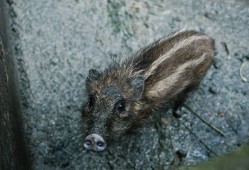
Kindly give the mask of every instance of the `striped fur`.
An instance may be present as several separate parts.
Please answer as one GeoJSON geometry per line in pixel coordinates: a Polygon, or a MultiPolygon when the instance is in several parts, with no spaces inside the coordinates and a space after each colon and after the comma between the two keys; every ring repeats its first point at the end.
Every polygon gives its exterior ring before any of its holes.
{"type": "Polygon", "coordinates": [[[145,78],[145,87],[143,100],[147,101],[149,107],[157,107],[161,105],[167,104],[176,102],[175,107],[177,108],[178,103],[182,103],[179,98],[183,98],[188,92],[197,87],[203,77],[211,64],[213,58],[215,54],[214,41],[203,33],[198,32],[191,30],[183,30],[170,35],[166,38],[161,39],[139,51],[129,63],[133,63],[134,74],[142,74],[145,78]]]}
{"type": "Polygon", "coordinates": [[[88,133],[99,134],[104,139],[108,137],[117,138],[126,133],[134,130],[142,124],[143,120],[147,118],[153,110],[163,106],[172,106],[174,111],[181,105],[188,93],[197,87],[210,66],[215,53],[214,42],[211,38],[202,33],[191,30],[182,30],[159,40],[142,49],[122,63],[115,63],[101,73],[95,70],[90,70],[86,83],[86,88],[91,100],[83,108],[82,115],[88,127],[88,133]],[[120,104],[124,106],[123,110],[117,109],[120,104]]]}

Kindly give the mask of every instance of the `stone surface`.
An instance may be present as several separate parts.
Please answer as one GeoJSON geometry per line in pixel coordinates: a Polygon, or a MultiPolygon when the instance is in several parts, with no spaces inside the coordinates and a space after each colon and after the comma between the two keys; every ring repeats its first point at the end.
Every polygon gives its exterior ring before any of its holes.
{"type": "Polygon", "coordinates": [[[6,9],[6,5],[3,0],[0,0],[0,169],[3,170],[13,169],[28,170],[30,169],[28,156],[24,138],[24,134],[22,120],[22,115],[20,111],[20,105],[17,84],[17,75],[15,58],[13,58],[12,52],[10,49],[8,38],[9,29],[9,24],[8,19],[6,16],[7,11],[6,9]]]}
{"type": "Polygon", "coordinates": [[[132,0],[123,1],[107,0],[100,1],[62,0],[53,1],[43,0],[24,1],[14,0],[8,0],[12,22],[12,43],[18,63],[19,77],[19,83],[21,91],[22,111],[25,117],[25,129],[33,163],[34,169],[86,169],[90,168],[99,169],[114,169],[118,167],[122,169],[160,169],[173,168],[203,161],[220,154],[233,150],[249,141],[249,79],[248,74],[249,38],[249,3],[245,0],[212,0],[208,1],[164,0],[142,0],[138,1],[132,0]],[[107,67],[113,57],[125,58],[140,48],[163,36],[183,28],[189,28],[203,31],[215,39],[217,50],[215,61],[198,90],[186,101],[186,107],[182,108],[183,116],[179,119],[173,118],[170,112],[155,113],[136,136],[129,136],[110,146],[107,151],[100,153],[87,152],[83,147],[82,132],[80,128],[80,106],[86,99],[84,88],[85,79],[90,68],[94,68],[102,70],[107,67]],[[218,133],[204,123],[190,111],[191,109],[208,122],[222,131],[224,136],[218,133]]]}

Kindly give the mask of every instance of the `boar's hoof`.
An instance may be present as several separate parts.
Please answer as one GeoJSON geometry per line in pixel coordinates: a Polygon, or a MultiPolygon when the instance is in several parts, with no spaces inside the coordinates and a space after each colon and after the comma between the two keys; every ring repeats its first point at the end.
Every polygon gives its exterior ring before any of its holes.
{"type": "Polygon", "coordinates": [[[103,151],[106,147],[107,146],[105,141],[104,140],[100,135],[96,134],[92,134],[88,135],[85,139],[84,146],[84,148],[88,150],[95,151],[100,152],[98,151],[103,151]]]}

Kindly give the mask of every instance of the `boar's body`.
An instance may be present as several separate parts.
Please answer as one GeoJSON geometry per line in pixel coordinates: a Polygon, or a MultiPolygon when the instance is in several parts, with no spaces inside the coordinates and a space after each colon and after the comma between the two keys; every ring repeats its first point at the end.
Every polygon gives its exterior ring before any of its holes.
{"type": "Polygon", "coordinates": [[[167,38],[161,39],[142,49],[133,56],[120,63],[114,63],[108,68],[101,73],[93,69],[90,70],[86,82],[86,89],[89,95],[89,101],[83,106],[82,115],[83,119],[86,123],[87,127],[86,133],[89,134],[85,140],[84,147],[89,150],[100,151],[106,149],[106,139],[115,139],[125,134],[136,130],[150,114],[154,110],[164,106],[172,107],[174,111],[181,105],[188,93],[198,86],[209,67],[215,54],[214,41],[204,34],[196,31],[186,30],[169,35],[167,38]]]}

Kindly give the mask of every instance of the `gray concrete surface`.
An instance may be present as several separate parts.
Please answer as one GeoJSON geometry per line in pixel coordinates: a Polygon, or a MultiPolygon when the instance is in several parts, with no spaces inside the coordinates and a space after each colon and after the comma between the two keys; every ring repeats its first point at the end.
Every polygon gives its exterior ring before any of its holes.
{"type": "Polygon", "coordinates": [[[6,16],[6,5],[3,0],[0,0],[0,170],[30,170],[29,162],[26,145],[25,146],[24,131],[22,121],[22,116],[20,110],[20,105],[17,84],[17,74],[15,58],[14,59],[12,53],[8,39],[9,31],[7,28],[9,28],[9,24],[8,19],[6,16]]]}
{"type": "Polygon", "coordinates": [[[235,149],[249,141],[249,47],[249,2],[245,0],[209,0],[192,1],[178,0],[143,0],[137,1],[131,0],[123,1],[105,0],[101,1],[61,0],[54,1],[42,0],[24,1],[14,0],[8,0],[12,22],[12,35],[13,49],[18,60],[19,80],[21,91],[22,110],[25,117],[25,127],[28,144],[31,150],[31,156],[34,169],[114,169],[118,167],[122,169],[161,169],[174,168],[196,163],[235,149]],[[193,110],[212,125],[220,129],[224,133],[224,137],[205,124],[185,107],[182,111],[183,115],[181,119],[175,119],[170,112],[155,113],[148,121],[143,129],[135,136],[124,137],[120,142],[112,144],[107,151],[100,153],[87,152],[82,145],[82,131],[80,127],[80,106],[86,99],[84,92],[84,82],[90,68],[104,69],[110,61],[111,56],[123,58],[128,56],[140,48],[163,36],[183,28],[189,28],[203,31],[215,39],[217,50],[217,55],[215,61],[198,90],[187,100],[186,105],[193,110]]]}

